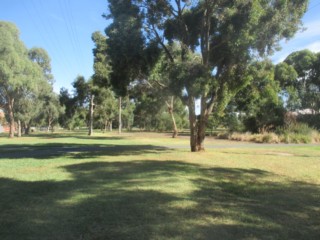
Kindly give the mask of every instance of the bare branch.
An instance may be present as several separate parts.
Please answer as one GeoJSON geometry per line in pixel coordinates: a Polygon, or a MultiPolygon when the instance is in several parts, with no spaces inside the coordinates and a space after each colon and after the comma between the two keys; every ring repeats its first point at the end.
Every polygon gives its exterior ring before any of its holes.
{"type": "Polygon", "coordinates": [[[166,54],[169,58],[172,63],[174,62],[174,59],[172,55],[167,47],[164,43],[159,34],[154,25],[152,25],[152,28],[156,36],[156,39],[157,37],[159,43],[163,48],[166,54]]]}

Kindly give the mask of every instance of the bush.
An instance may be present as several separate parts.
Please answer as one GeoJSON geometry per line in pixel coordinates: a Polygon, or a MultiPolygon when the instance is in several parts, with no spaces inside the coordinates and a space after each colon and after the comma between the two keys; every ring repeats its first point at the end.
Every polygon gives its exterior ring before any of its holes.
{"type": "Polygon", "coordinates": [[[231,134],[229,138],[230,140],[243,141],[247,141],[259,143],[279,143],[280,141],[279,137],[274,133],[255,134],[253,134],[246,132],[248,133],[235,133],[231,134]]]}
{"type": "Polygon", "coordinates": [[[246,131],[248,131],[254,133],[261,133],[265,132],[274,131],[277,127],[285,125],[284,124],[284,118],[285,112],[282,106],[274,104],[275,103],[269,103],[265,105],[253,116],[246,117],[243,122],[246,131]]]}
{"type": "Polygon", "coordinates": [[[281,135],[280,138],[281,142],[288,143],[311,143],[312,141],[312,136],[310,135],[306,135],[294,133],[286,133],[288,134],[281,135]]]}
{"type": "Polygon", "coordinates": [[[308,124],[308,126],[314,128],[318,130],[320,130],[320,114],[314,114],[316,115],[311,114],[308,114],[304,115],[300,115],[297,117],[297,121],[303,123],[308,124]]]}
{"type": "Polygon", "coordinates": [[[316,142],[315,140],[317,139],[318,133],[314,129],[310,128],[307,124],[303,123],[291,123],[284,127],[276,129],[276,133],[281,136],[280,137],[281,142],[290,143],[307,143],[316,142]]]}
{"type": "Polygon", "coordinates": [[[290,124],[284,127],[280,127],[276,129],[276,133],[279,134],[292,134],[290,133],[305,135],[311,135],[314,130],[315,129],[310,128],[307,124],[303,123],[292,123],[294,124],[290,124]]]}
{"type": "Polygon", "coordinates": [[[279,143],[280,141],[279,136],[274,133],[265,133],[267,134],[263,134],[262,138],[262,142],[265,143],[279,143]]]}
{"type": "Polygon", "coordinates": [[[252,137],[252,134],[248,133],[249,132],[245,133],[241,133],[236,132],[232,133],[229,137],[230,140],[241,141],[250,141],[252,137]]]}
{"type": "MultiPolygon", "coordinates": [[[[279,142],[286,143],[316,143],[320,142],[320,135],[317,131],[313,130],[308,134],[304,134],[295,132],[289,132],[287,131],[283,133],[278,135],[274,133],[255,134],[247,133],[232,133],[229,137],[230,140],[241,141],[247,141],[259,143],[281,143],[279,142]]],[[[306,129],[302,129],[302,131],[306,131],[306,129]]]]}

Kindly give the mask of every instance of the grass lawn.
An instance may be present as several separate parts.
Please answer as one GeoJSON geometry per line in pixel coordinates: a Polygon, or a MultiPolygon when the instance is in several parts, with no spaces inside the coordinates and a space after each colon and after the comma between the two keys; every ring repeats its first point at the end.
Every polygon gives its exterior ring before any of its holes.
{"type": "Polygon", "coordinates": [[[61,240],[150,239],[216,239],[245,240],[264,239],[293,239],[320,240],[320,145],[267,145],[243,143],[206,139],[207,151],[199,153],[189,153],[187,137],[172,139],[168,135],[158,134],[99,134],[91,137],[78,133],[37,134],[27,137],[11,139],[0,137],[0,240],[57,239],[61,240]]]}

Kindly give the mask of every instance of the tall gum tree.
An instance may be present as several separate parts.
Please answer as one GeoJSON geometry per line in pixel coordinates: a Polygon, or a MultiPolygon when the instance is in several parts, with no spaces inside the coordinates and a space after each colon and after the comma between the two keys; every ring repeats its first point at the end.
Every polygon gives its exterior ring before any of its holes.
{"type": "Polygon", "coordinates": [[[281,73],[280,78],[281,80],[281,74],[284,75],[284,71],[281,72],[280,70],[292,68],[294,72],[296,72],[297,76],[293,77],[288,74],[286,77],[287,81],[281,82],[285,84],[289,99],[295,99],[300,104],[296,104],[296,108],[292,110],[310,108],[314,110],[312,111],[317,111],[319,109],[316,109],[319,102],[319,91],[318,87],[314,83],[314,74],[317,68],[316,65],[317,58],[317,54],[312,52],[308,50],[302,50],[291,53],[283,62],[279,64],[278,71],[277,73],[281,73]]]}
{"type": "Polygon", "coordinates": [[[121,100],[128,95],[128,87],[130,83],[139,78],[144,78],[154,62],[155,62],[159,54],[157,46],[153,41],[147,40],[143,34],[143,13],[140,12],[139,6],[135,5],[134,1],[128,0],[119,1],[117,0],[109,0],[109,15],[104,15],[105,18],[113,20],[112,22],[105,30],[107,47],[107,53],[112,71],[110,74],[110,82],[119,100],[119,132],[121,132],[121,100]]]}
{"type": "Polygon", "coordinates": [[[245,1],[241,0],[202,0],[198,1],[176,0],[172,1],[166,0],[135,0],[127,2],[133,2],[140,10],[141,16],[144,16],[143,22],[146,36],[159,44],[163,48],[172,64],[172,75],[173,85],[178,88],[189,109],[190,133],[190,146],[192,152],[204,150],[205,133],[209,116],[213,113],[218,114],[223,111],[232,98],[244,87],[249,84],[252,79],[247,73],[248,67],[252,61],[269,55],[279,48],[279,41],[283,39],[290,39],[301,27],[301,19],[307,8],[308,0],[296,0],[292,1],[284,0],[277,1],[271,0],[262,1],[258,0],[245,1]],[[178,61],[173,58],[169,49],[165,45],[175,41],[179,42],[181,47],[181,55],[178,61]],[[195,102],[198,98],[200,102],[200,115],[196,115],[195,102]],[[196,51],[200,52],[201,58],[196,60],[189,56],[196,51]]]}
{"type": "Polygon", "coordinates": [[[9,137],[14,137],[15,125],[15,120],[14,111],[15,101],[24,97],[26,92],[27,93],[38,87],[39,83],[43,81],[43,76],[40,67],[29,59],[27,49],[19,38],[19,31],[14,24],[2,21],[0,23],[0,105],[3,105],[9,117],[10,127],[9,137]]]}

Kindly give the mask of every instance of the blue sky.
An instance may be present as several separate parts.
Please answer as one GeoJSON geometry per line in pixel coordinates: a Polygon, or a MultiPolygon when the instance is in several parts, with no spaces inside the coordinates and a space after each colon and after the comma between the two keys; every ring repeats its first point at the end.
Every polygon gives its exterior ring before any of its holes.
{"type": "MultiPolygon", "coordinates": [[[[35,47],[40,47],[46,49],[52,60],[52,72],[55,78],[54,90],[58,93],[61,87],[72,89],[71,84],[78,75],[82,75],[88,79],[93,73],[93,59],[92,50],[94,45],[91,39],[91,34],[95,31],[103,31],[109,22],[101,16],[107,12],[107,0],[0,0],[1,5],[0,16],[0,21],[9,21],[15,23],[20,30],[20,38],[25,43],[28,48],[35,47]]],[[[320,0],[311,0],[308,11],[303,18],[304,25],[307,29],[304,31],[296,34],[296,37],[287,42],[282,42],[282,50],[271,57],[274,62],[277,63],[285,59],[291,52],[307,48],[316,52],[320,52],[320,0]]]]}

